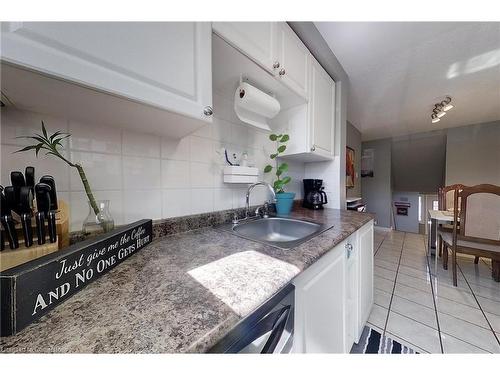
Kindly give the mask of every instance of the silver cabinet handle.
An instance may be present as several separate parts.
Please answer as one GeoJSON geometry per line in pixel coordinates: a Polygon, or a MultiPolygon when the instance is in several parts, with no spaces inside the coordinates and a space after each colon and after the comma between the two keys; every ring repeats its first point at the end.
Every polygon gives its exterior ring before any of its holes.
{"type": "Polygon", "coordinates": [[[280,65],[279,61],[276,61],[275,63],[274,61],[273,68],[276,69],[280,67],[280,65]]]}
{"type": "Polygon", "coordinates": [[[211,106],[206,106],[203,111],[204,115],[209,116],[213,115],[213,110],[211,106]]]}
{"type": "Polygon", "coordinates": [[[286,72],[284,68],[282,68],[281,70],[280,68],[279,75],[281,76],[285,75],[286,72]]]}
{"type": "Polygon", "coordinates": [[[350,258],[353,248],[352,244],[348,243],[347,244],[346,242],[345,247],[347,251],[347,258],[350,258]]]}
{"type": "Polygon", "coordinates": [[[315,145],[313,145],[310,150],[312,151],[310,152],[314,152],[315,150],[315,145]]]}

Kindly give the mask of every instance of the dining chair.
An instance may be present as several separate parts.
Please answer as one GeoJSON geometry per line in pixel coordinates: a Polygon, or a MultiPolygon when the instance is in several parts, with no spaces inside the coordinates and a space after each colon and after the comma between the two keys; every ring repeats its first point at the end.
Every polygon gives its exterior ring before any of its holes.
{"type": "Polygon", "coordinates": [[[452,259],[453,285],[457,287],[457,253],[462,253],[491,259],[492,272],[492,276],[495,281],[500,282],[500,186],[488,184],[482,184],[469,187],[465,187],[461,190],[456,190],[454,194],[454,221],[452,233],[446,232],[442,232],[442,237],[444,244],[443,263],[448,261],[448,250],[451,249],[452,259]]]}
{"type": "MultiPolygon", "coordinates": [[[[454,200],[454,195],[455,191],[463,189],[466,185],[458,184],[453,184],[451,185],[445,186],[438,189],[438,210],[442,211],[446,211],[453,208],[454,200]]],[[[439,224],[437,234],[438,239],[439,257],[443,256],[442,255],[443,245],[442,237],[440,232],[453,232],[453,224],[439,224]]],[[[443,262],[443,266],[446,270],[447,268],[443,262]]]]}

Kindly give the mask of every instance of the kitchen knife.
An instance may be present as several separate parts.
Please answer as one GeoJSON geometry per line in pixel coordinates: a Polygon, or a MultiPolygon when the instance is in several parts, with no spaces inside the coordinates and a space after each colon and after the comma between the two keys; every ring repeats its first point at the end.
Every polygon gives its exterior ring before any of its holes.
{"type": "Polygon", "coordinates": [[[24,176],[21,172],[17,171],[13,171],[12,173],[11,171],[11,182],[14,189],[14,199],[15,199],[12,206],[11,205],[11,209],[20,215],[21,213],[19,209],[20,199],[20,188],[26,185],[24,176]]]}
{"type": "Polygon", "coordinates": [[[30,187],[26,186],[22,186],[20,189],[20,205],[19,205],[21,221],[24,240],[26,247],[31,247],[33,244],[33,235],[31,222],[32,216],[32,212],[33,196],[30,187]]]}
{"type": "Polygon", "coordinates": [[[53,177],[49,175],[44,176],[40,178],[40,183],[44,183],[50,186],[51,187],[50,194],[51,210],[55,210],[54,211],[58,209],[57,197],[55,181],[53,177]]]}
{"type": "Polygon", "coordinates": [[[15,196],[14,187],[10,186],[5,187],[2,195],[1,196],[1,209],[0,218],[2,225],[4,228],[6,238],[9,240],[9,245],[10,249],[17,249],[19,246],[17,233],[15,228],[15,224],[11,214],[11,210],[12,206],[15,201],[15,196]]]}
{"type": "Polygon", "coordinates": [[[45,221],[48,216],[48,212],[50,211],[50,186],[44,183],[38,183],[35,187],[37,206],[37,212],[35,215],[37,231],[38,244],[43,244],[46,242],[46,238],[45,221]]]}
{"type": "Polygon", "coordinates": [[[56,242],[57,238],[56,229],[56,210],[58,209],[57,200],[57,195],[56,190],[55,181],[53,177],[49,175],[45,175],[40,179],[40,183],[44,183],[50,186],[51,188],[49,192],[50,198],[50,210],[47,216],[48,223],[49,241],[52,243],[56,242]]]}
{"type": "Polygon", "coordinates": [[[25,180],[26,186],[30,187],[33,197],[35,194],[34,188],[35,186],[35,171],[34,167],[30,166],[27,166],[25,170],[25,180]]]}

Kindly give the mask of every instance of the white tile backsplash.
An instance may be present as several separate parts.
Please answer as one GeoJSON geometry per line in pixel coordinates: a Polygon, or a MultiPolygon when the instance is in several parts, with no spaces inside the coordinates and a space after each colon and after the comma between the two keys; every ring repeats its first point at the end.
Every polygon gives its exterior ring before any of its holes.
{"type": "Polygon", "coordinates": [[[214,211],[214,204],[213,189],[191,189],[191,213],[194,214],[204,213],[214,211]]]}
{"type": "MultiPolygon", "coordinates": [[[[72,162],[78,162],[83,166],[86,176],[93,190],[122,190],[122,159],[121,155],[114,155],[89,152],[71,151],[71,158],[72,162]]],[[[83,191],[84,189],[80,176],[75,168],[70,168],[70,191],[83,191]]]]}
{"type": "Polygon", "coordinates": [[[121,155],[122,148],[121,135],[121,130],[107,126],[91,126],[73,121],[69,121],[69,133],[72,135],[69,139],[71,150],[77,150],[102,153],[108,153],[121,155]]]}
{"type": "Polygon", "coordinates": [[[191,193],[190,189],[168,189],[162,191],[162,217],[165,218],[183,216],[191,214],[191,193]]]}
{"type": "Polygon", "coordinates": [[[203,138],[195,136],[191,136],[190,147],[190,160],[193,162],[202,162],[209,163],[214,161],[215,157],[214,142],[207,138],[203,138]]]}
{"type": "Polygon", "coordinates": [[[190,162],[190,179],[192,188],[214,188],[214,181],[215,175],[212,170],[212,166],[211,164],[195,162],[190,162]]]}
{"type": "Polygon", "coordinates": [[[154,159],[137,157],[123,156],[123,184],[124,190],[133,189],[141,189],[145,190],[150,189],[159,189],[161,186],[161,172],[160,167],[161,163],[160,159],[154,159]]]}
{"type": "Polygon", "coordinates": [[[158,190],[125,190],[124,193],[123,205],[125,209],[124,221],[128,223],[146,218],[155,219],[160,219],[162,216],[162,192],[159,188],[158,190]]]}
{"type": "Polygon", "coordinates": [[[164,137],[161,141],[161,155],[162,159],[190,161],[190,138],[186,137],[182,139],[173,139],[164,137]]]}
{"type": "Polygon", "coordinates": [[[164,188],[184,188],[186,189],[190,187],[190,161],[174,160],[161,160],[161,176],[162,180],[161,187],[164,188]]]}
{"type": "Polygon", "coordinates": [[[123,130],[122,135],[122,151],[124,155],[141,156],[146,157],[159,158],[161,145],[159,137],[152,135],[129,131],[127,130],[123,130]]]}
{"type": "MultiPolygon", "coordinates": [[[[55,177],[60,197],[69,201],[71,212],[71,230],[79,230],[88,212],[87,199],[77,172],[59,160],[42,155],[38,160],[30,153],[12,154],[25,142],[13,137],[33,134],[40,130],[40,120],[44,121],[50,133],[59,130],[72,133],[71,141],[64,143],[65,155],[83,164],[90,184],[97,199],[107,199],[111,201],[111,212],[117,225],[144,218],[165,218],[240,207],[244,207],[247,184],[224,184],[222,171],[225,161],[223,155],[217,152],[223,147],[239,155],[246,151],[249,156],[249,164],[258,166],[261,171],[261,179],[270,182],[274,179],[271,174],[262,174],[263,167],[270,162],[269,153],[275,145],[268,138],[268,133],[243,125],[234,115],[232,103],[214,94],[215,115],[213,123],[180,140],[161,137],[115,128],[77,122],[9,108],[1,110],[1,184],[10,185],[10,170],[22,170],[29,165],[36,166],[37,178],[44,174],[50,174],[55,177]]],[[[301,194],[304,163],[288,162],[292,181],[287,190],[301,194]]],[[[266,189],[258,188],[252,193],[251,204],[263,203],[267,196],[266,189]]]]}

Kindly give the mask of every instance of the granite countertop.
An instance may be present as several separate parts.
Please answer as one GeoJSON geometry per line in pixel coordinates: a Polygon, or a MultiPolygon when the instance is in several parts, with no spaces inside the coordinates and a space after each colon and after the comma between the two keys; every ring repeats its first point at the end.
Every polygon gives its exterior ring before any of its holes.
{"type": "Polygon", "coordinates": [[[373,218],[370,214],[330,209],[318,211],[299,209],[293,212],[292,217],[307,219],[334,227],[293,249],[285,250],[244,239],[216,227],[208,227],[160,238],[110,271],[43,317],[14,336],[0,338],[1,352],[54,353],[148,353],[205,352],[218,341],[237,323],[288,283],[299,273],[315,262],[321,256],[373,218]]]}

